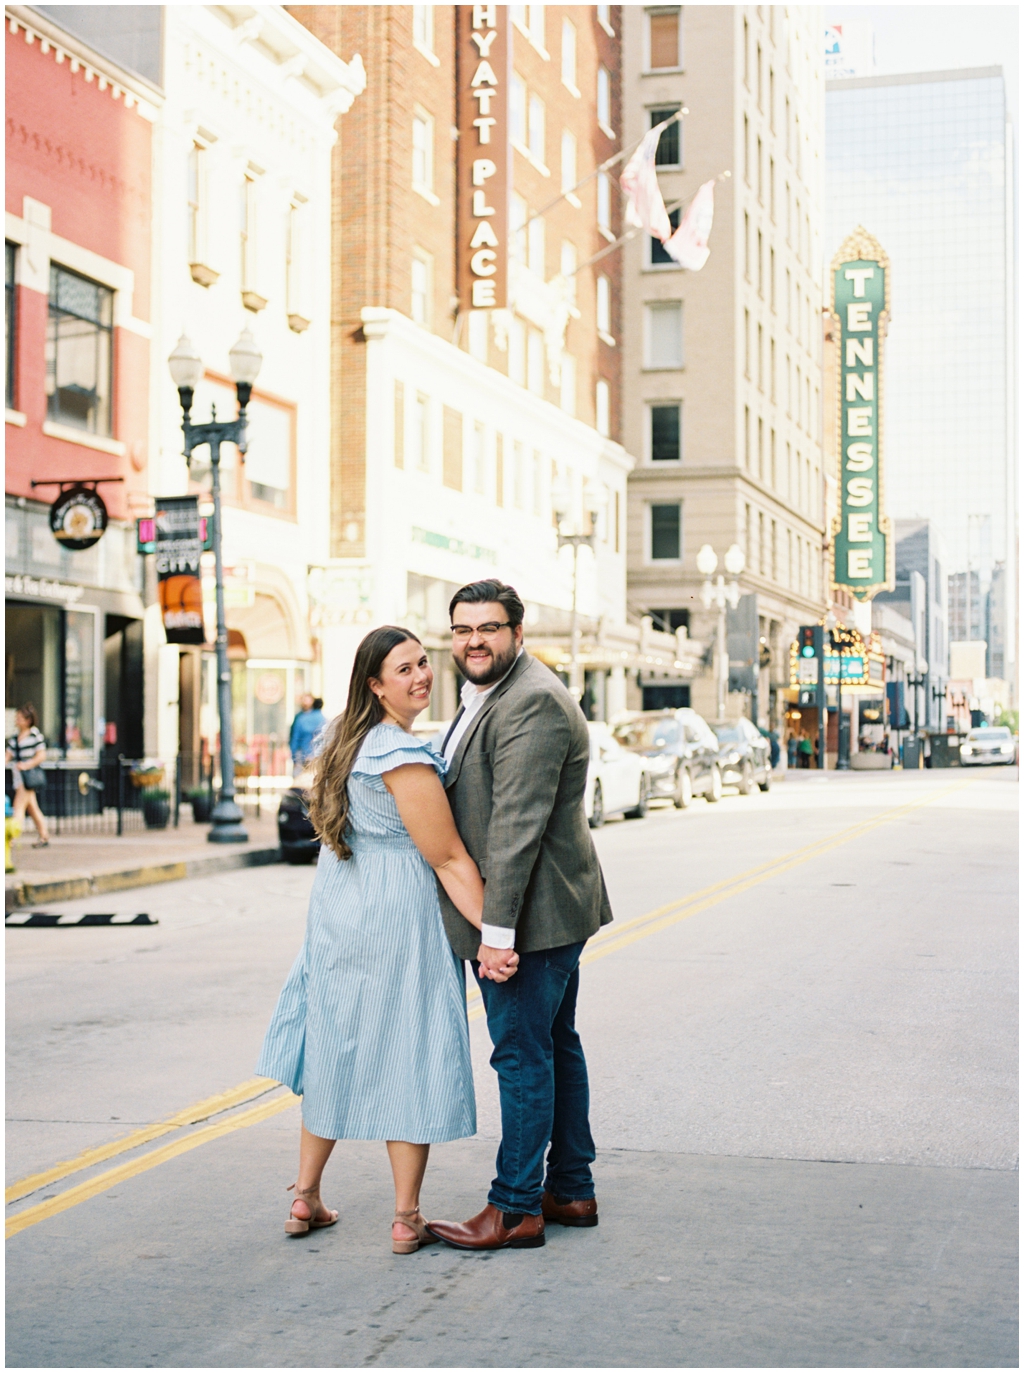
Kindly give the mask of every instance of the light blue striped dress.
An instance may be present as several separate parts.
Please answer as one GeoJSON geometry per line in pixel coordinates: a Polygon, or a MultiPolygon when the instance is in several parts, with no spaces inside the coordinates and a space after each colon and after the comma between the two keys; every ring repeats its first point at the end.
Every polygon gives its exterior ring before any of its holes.
{"type": "Polygon", "coordinates": [[[266,1036],[256,1072],[285,1084],[302,1097],[305,1128],[322,1138],[389,1139],[420,1143],[442,1142],[474,1134],[476,1122],[463,967],[453,953],[443,927],[434,874],[409,837],[381,774],[408,763],[432,763],[443,778],[447,763],[427,745],[393,725],[379,724],[368,732],[348,780],[352,858],[342,862],[324,845],[311,894],[305,941],[282,992],[266,1036]]]}

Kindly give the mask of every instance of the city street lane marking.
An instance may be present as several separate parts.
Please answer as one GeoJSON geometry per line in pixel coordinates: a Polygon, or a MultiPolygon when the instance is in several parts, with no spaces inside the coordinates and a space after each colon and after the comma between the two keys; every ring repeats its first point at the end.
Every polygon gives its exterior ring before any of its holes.
{"type": "Polygon", "coordinates": [[[108,1144],[85,1150],[74,1158],[22,1179],[5,1188],[5,1202],[9,1204],[69,1175],[136,1148],[162,1135],[201,1121],[272,1091],[281,1085],[268,1078],[254,1077],[232,1088],[187,1107],[164,1120],[142,1128],[108,1144]]]}
{"type": "Polygon", "coordinates": [[[882,813],[768,863],[706,888],[682,900],[656,909],[617,928],[610,926],[593,940],[581,959],[581,963],[590,963],[705,910],[810,860],[858,838],[876,828],[899,819],[913,811],[969,786],[970,782],[961,782],[933,794],[882,813]]]}
{"type": "Polygon", "coordinates": [[[114,1186],[215,1139],[263,1121],[298,1103],[299,1098],[289,1091],[282,1096],[216,1124],[204,1128],[109,1170],[58,1195],[8,1218],[6,1222],[6,1238],[10,1238],[24,1230],[96,1196],[114,1186]]]}

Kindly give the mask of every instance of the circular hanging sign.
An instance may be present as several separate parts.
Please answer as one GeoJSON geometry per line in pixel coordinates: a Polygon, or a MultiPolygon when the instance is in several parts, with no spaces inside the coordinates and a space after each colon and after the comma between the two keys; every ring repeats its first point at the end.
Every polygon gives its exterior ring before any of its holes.
{"type": "Polygon", "coordinates": [[[265,673],[258,678],[255,685],[255,693],[256,699],[266,706],[276,705],[284,696],[284,683],[279,676],[273,673],[265,673]]]}
{"type": "Polygon", "coordinates": [[[63,492],[51,506],[49,517],[50,528],[59,544],[73,551],[84,551],[94,546],[102,537],[107,527],[108,518],[106,506],[96,491],[82,485],[63,492]]]}

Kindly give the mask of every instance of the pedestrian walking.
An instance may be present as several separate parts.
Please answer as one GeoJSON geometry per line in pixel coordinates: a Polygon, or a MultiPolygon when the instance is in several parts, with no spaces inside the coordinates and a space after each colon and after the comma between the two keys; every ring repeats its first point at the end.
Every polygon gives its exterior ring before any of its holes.
{"type": "Polygon", "coordinates": [[[318,738],[328,723],[323,712],[323,699],[306,693],[300,699],[300,710],[293,719],[289,736],[289,747],[293,762],[293,776],[297,776],[307,770],[314,756],[318,738]]]}
{"type": "Polygon", "coordinates": [[[803,769],[810,769],[811,765],[811,759],[816,750],[816,743],[813,744],[809,736],[801,736],[798,747],[800,759],[800,767],[803,769]]]}
{"type": "MultiPolygon", "coordinates": [[[[285,1084],[302,1097],[302,1123],[296,1195],[284,1230],[291,1235],[334,1224],[339,1213],[324,1206],[319,1193],[325,1165],[338,1139],[385,1140],[397,1196],[391,1250],[404,1255],[431,1241],[418,1206],[430,1145],[474,1134],[476,1121],[463,969],[446,939],[434,873],[474,952],[479,944],[485,894],[480,874],[460,838],[441,782],[448,764],[409,731],[429,702],[433,675],[426,652],[411,631],[387,625],[368,634],[357,649],[345,711],[332,723],[316,759],[308,813],[323,843],[310,901],[305,941],[276,1006],[256,1072],[285,1084]]],[[[515,973],[518,955],[508,950],[490,961],[487,975],[502,983],[515,973]]]]}
{"type": "Polygon", "coordinates": [[[579,705],[550,670],[523,650],[524,605],[512,587],[491,579],[462,587],[450,604],[454,661],[465,679],[461,706],[442,748],[449,767],[444,782],[459,832],[486,879],[479,946],[447,892],[441,894],[446,929],[457,957],[470,960],[484,1001],[500,1095],[502,1131],[494,1178],[483,1210],[466,1222],[430,1221],[428,1231],[458,1249],[533,1248],[545,1244],[545,1223],[589,1228],[599,1222],[592,1168],[595,1152],[590,1126],[587,1064],[575,1025],[580,956],[588,939],[613,918],[585,813],[584,796],[590,753],[590,733],[579,705]],[[519,955],[518,971],[510,981],[494,978],[514,946],[519,955]]]}
{"type": "Polygon", "coordinates": [[[46,754],[45,737],[39,729],[36,711],[32,703],[26,703],[15,711],[16,732],[7,742],[5,759],[12,767],[15,785],[13,805],[13,818],[17,824],[22,825],[26,811],[33,820],[38,836],[33,848],[45,848],[50,844],[45,818],[37,799],[37,793],[45,784],[45,774],[42,767],[46,754]]]}

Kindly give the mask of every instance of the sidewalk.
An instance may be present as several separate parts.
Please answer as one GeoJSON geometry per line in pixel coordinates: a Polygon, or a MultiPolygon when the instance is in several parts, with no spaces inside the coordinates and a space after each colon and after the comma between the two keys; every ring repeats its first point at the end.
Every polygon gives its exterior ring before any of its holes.
{"type": "Polygon", "coordinates": [[[137,831],[123,836],[78,834],[51,836],[49,847],[40,851],[31,847],[37,835],[29,819],[22,837],[13,843],[14,872],[5,876],[5,912],[46,902],[65,901],[109,892],[198,876],[229,869],[266,864],[279,861],[276,812],[266,807],[260,820],[249,814],[245,822],[249,843],[218,845],[207,842],[209,825],[194,823],[189,807],[183,805],[178,829],[137,831]]]}

